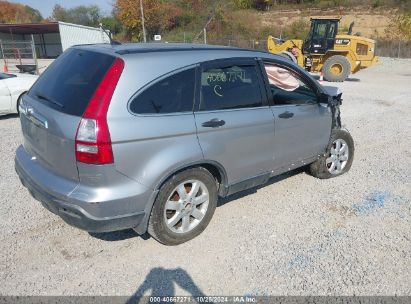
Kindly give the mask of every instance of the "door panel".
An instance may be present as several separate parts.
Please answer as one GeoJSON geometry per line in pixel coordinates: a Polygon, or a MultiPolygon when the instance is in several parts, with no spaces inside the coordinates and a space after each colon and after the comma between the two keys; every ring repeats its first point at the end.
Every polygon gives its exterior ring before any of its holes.
{"type": "Polygon", "coordinates": [[[205,159],[217,161],[225,168],[229,183],[242,180],[251,177],[270,171],[273,165],[273,155],[274,131],[273,115],[268,106],[260,108],[256,108],[237,110],[231,110],[211,112],[197,112],[195,115],[198,133],[198,137],[205,159]],[[218,127],[208,127],[202,125],[214,119],[219,120],[223,120],[225,124],[218,127]]]}
{"type": "Polygon", "coordinates": [[[200,70],[198,79],[200,91],[198,96],[199,104],[195,116],[198,138],[205,159],[218,162],[225,168],[229,185],[271,171],[273,164],[274,124],[273,114],[267,103],[263,81],[254,59],[248,58],[246,59],[224,60],[203,65],[200,70]]]}
{"type": "Polygon", "coordinates": [[[9,112],[11,109],[11,97],[10,92],[8,88],[1,79],[0,82],[0,112],[9,112]]]}
{"type": "Polygon", "coordinates": [[[274,164],[275,168],[279,168],[289,164],[296,163],[315,156],[324,151],[324,147],[328,142],[330,136],[331,114],[329,108],[316,103],[317,104],[295,105],[280,105],[271,107],[275,120],[275,127],[274,164]]]}
{"type": "Polygon", "coordinates": [[[263,68],[265,72],[267,89],[269,93],[270,102],[275,121],[274,154],[274,165],[276,170],[285,166],[295,167],[299,164],[303,164],[305,160],[312,158],[323,152],[329,140],[331,129],[331,112],[330,108],[319,103],[316,88],[303,74],[287,67],[271,62],[265,62],[263,68]]]}

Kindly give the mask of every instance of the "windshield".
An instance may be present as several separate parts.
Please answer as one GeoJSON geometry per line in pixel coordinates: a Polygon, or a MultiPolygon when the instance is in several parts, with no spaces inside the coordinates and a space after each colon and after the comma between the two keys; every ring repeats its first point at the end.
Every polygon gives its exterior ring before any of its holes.
{"type": "Polygon", "coordinates": [[[6,79],[9,78],[17,77],[16,75],[12,74],[4,73],[0,73],[0,80],[6,79]]]}

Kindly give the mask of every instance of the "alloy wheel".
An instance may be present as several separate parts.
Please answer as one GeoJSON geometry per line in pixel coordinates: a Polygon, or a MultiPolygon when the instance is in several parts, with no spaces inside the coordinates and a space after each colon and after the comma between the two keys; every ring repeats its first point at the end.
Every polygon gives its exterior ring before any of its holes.
{"type": "Polygon", "coordinates": [[[198,180],[188,180],[179,184],[171,193],[166,202],[164,210],[164,219],[167,227],[172,231],[176,233],[186,233],[194,229],[203,219],[207,211],[209,203],[209,192],[204,183],[198,180]]]}
{"type": "Polygon", "coordinates": [[[342,139],[336,139],[332,144],[329,157],[326,160],[326,164],[328,171],[332,174],[340,174],[344,169],[348,161],[349,157],[349,151],[348,144],[342,139]]]}

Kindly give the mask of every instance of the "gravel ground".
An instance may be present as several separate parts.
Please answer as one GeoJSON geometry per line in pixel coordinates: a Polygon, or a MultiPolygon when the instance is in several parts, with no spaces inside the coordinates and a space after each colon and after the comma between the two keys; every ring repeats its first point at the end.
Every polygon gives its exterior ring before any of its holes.
{"type": "Polygon", "coordinates": [[[350,80],[338,85],[344,93],[342,112],[343,123],[352,133],[356,146],[355,160],[349,173],[335,179],[317,180],[301,170],[272,179],[268,185],[222,200],[207,230],[194,240],[177,247],[166,247],[150,238],[143,238],[130,231],[93,235],[69,226],[41,206],[20,183],[13,169],[14,152],[22,139],[18,118],[14,115],[0,118],[1,145],[0,186],[0,295],[120,295],[149,294],[188,295],[193,294],[224,295],[411,295],[411,137],[411,60],[382,59],[379,65],[356,74],[350,80]]]}

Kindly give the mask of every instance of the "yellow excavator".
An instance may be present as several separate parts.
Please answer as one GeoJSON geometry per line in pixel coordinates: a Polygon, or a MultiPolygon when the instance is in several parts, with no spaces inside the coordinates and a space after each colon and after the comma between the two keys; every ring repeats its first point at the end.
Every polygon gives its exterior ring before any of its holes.
{"type": "Polygon", "coordinates": [[[310,72],[322,72],[325,80],[332,82],[343,82],[351,73],[355,73],[362,69],[372,66],[378,62],[378,58],[375,54],[375,41],[367,38],[361,37],[359,33],[353,35],[352,31],[354,23],[351,23],[347,34],[338,34],[338,26],[341,18],[311,18],[311,25],[309,33],[307,37],[304,41],[295,39],[285,41],[274,37],[270,35],[267,43],[268,51],[288,58],[310,72]]]}

